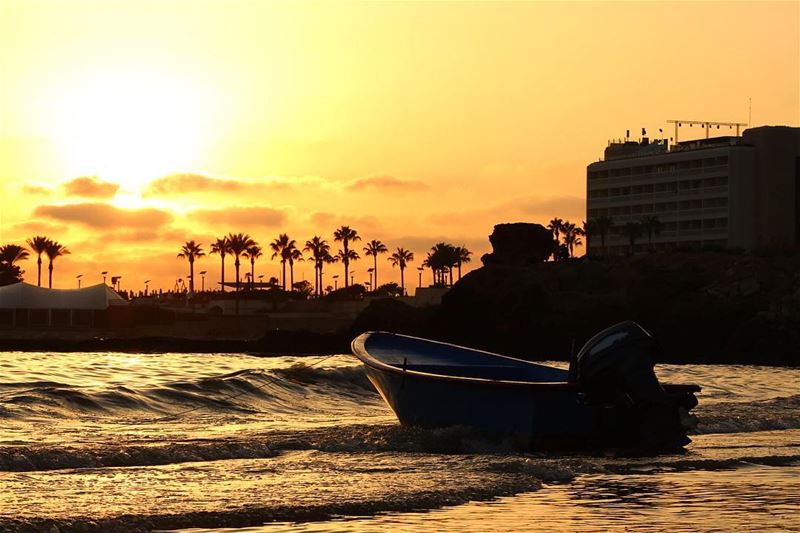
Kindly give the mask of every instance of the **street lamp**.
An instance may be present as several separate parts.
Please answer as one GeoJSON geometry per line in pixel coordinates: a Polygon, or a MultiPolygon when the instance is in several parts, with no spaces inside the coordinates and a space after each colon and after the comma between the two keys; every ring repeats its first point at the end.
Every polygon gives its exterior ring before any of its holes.
{"type": "Polygon", "coordinates": [[[338,280],[339,276],[338,274],[332,276],[334,280],[335,285],[334,286],[334,290],[337,290],[338,288],[338,280]]]}
{"type": "Polygon", "coordinates": [[[422,275],[424,270],[424,267],[418,267],[417,269],[419,272],[418,288],[421,288],[422,279],[422,275]]]}
{"type": "Polygon", "coordinates": [[[374,268],[372,267],[370,268],[368,268],[369,278],[370,280],[368,284],[371,288],[372,285],[374,268]]]}
{"type": "Polygon", "coordinates": [[[148,294],[149,284],[151,280],[146,280],[144,281],[145,287],[145,296],[149,295],[148,294]]]}
{"type": "Polygon", "coordinates": [[[107,271],[104,271],[100,273],[103,277],[103,283],[106,284],[106,277],[108,273],[107,271]]]}
{"type": "Polygon", "coordinates": [[[207,272],[208,271],[202,270],[204,271],[200,271],[201,279],[201,292],[204,292],[204,279],[207,272]]]}
{"type": "Polygon", "coordinates": [[[81,287],[81,279],[83,275],[82,274],[78,274],[76,277],[79,290],[81,287]]]}

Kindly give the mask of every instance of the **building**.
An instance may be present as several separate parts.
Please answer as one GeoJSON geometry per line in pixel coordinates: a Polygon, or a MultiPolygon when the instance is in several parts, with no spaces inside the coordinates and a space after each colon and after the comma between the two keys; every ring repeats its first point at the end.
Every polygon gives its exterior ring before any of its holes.
{"type": "Polygon", "coordinates": [[[0,328],[36,328],[107,327],[119,314],[118,310],[127,307],[128,302],[104,283],[79,289],[48,289],[21,282],[14,284],[0,287],[0,328]]]}
{"type": "MultiPolygon", "coordinates": [[[[628,253],[631,242],[621,229],[629,222],[637,222],[647,215],[657,216],[661,223],[661,232],[651,237],[655,250],[712,247],[752,250],[759,248],[788,248],[800,245],[800,127],[766,126],[745,130],[742,136],[723,136],[670,144],[665,140],[611,141],[605,150],[604,159],[587,166],[587,221],[606,215],[613,218],[614,226],[605,238],[606,254],[628,253]]],[[[589,236],[588,253],[603,254],[600,235],[589,236]]],[[[635,252],[648,250],[647,233],[636,240],[635,252]]]]}

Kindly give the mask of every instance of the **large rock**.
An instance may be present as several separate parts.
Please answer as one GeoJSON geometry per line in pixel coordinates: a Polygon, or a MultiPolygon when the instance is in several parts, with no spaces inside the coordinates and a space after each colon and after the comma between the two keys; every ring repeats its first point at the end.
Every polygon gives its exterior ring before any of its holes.
{"type": "Polygon", "coordinates": [[[553,248],[553,240],[551,232],[541,225],[530,223],[506,223],[496,225],[489,239],[492,245],[493,252],[485,255],[481,258],[484,265],[529,265],[545,261],[552,252],[553,248]]]}
{"type": "Polygon", "coordinates": [[[785,296],[800,291],[800,256],[760,258],[723,254],[706,253],[702,254],[652,254],[644,256],[611,258],[601,261],[571,261],[539,263],[526,266],[492,263],[469,273],[446,294],[434,318],[433,331],[444,340],[533,359],[568,357],[573,338],[577,348],[597,331],[623,320],[634,319],[655,335],[663,349],[658,361],[687,362],[748,362],[790,364],[800,364],[800,302],[785,296]]]}

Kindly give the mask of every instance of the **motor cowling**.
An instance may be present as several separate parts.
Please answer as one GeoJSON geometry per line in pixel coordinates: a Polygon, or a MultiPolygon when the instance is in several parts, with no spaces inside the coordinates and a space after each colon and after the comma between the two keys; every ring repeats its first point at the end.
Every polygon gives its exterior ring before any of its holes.
{"type": "Polygon", "coordinates": [[[571,370],[582,391],[583,400],[588,404],[607,409],[605,416],[630,417],[634,420],[635,432],[646,445],[682,446],[689,442],[682,424],[679,410],[681,400],[667,394],[659,382],[654,371],[654,355],[657,349],[657,344],[651,335],[638,324],[632,321],[626,321],[607,328],[590,339],[578,353],[571,370]]]}

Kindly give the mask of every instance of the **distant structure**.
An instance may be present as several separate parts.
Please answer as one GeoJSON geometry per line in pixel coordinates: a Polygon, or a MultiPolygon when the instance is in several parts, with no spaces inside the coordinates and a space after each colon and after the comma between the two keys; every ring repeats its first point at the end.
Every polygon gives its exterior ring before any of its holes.
{"type": "Polygon", "coordinates": [[[35,286],[24,282],[0,287],[0,330],[7,328],[82,328],[107,327],[111,324],[119,324],[127,312],[128,302],[104,283],[78,289],[52,289],[35,286]]]}
{"type": "MultiPolygon", "coordinates": [[[[660,234],[653,236],[653,247],[657,250],[684,248],[718,247],[751,250],[762,247],[782,248],[800,246],[800,127],[769,126],[746,129],[742,135],[710,137],[710,132],[721,128],[738,130],[745,124],[690,121],[669,121],[675,124],[676,138],[679,125],[698,125],[705,130],[706,138],[669,144],[668,139],[649,139],[644,129],[638,141],[626,139],[609,141],[603,160],[589,164],[587,168],[587,220],[609,215],[614,219],[614,227],[605,238],[606,254],[623,254],[630,250],[629,239],[621,231],[627,222],[636,222],[648,215],[656,216],[662,223],[660,234]]],[[[588,247],[589,253],[602,254],[600,238],[591,235],[588,247]]],[[[646,233],[636,241],[634,252],[645,251],[648,246],[646,233]]]]}

